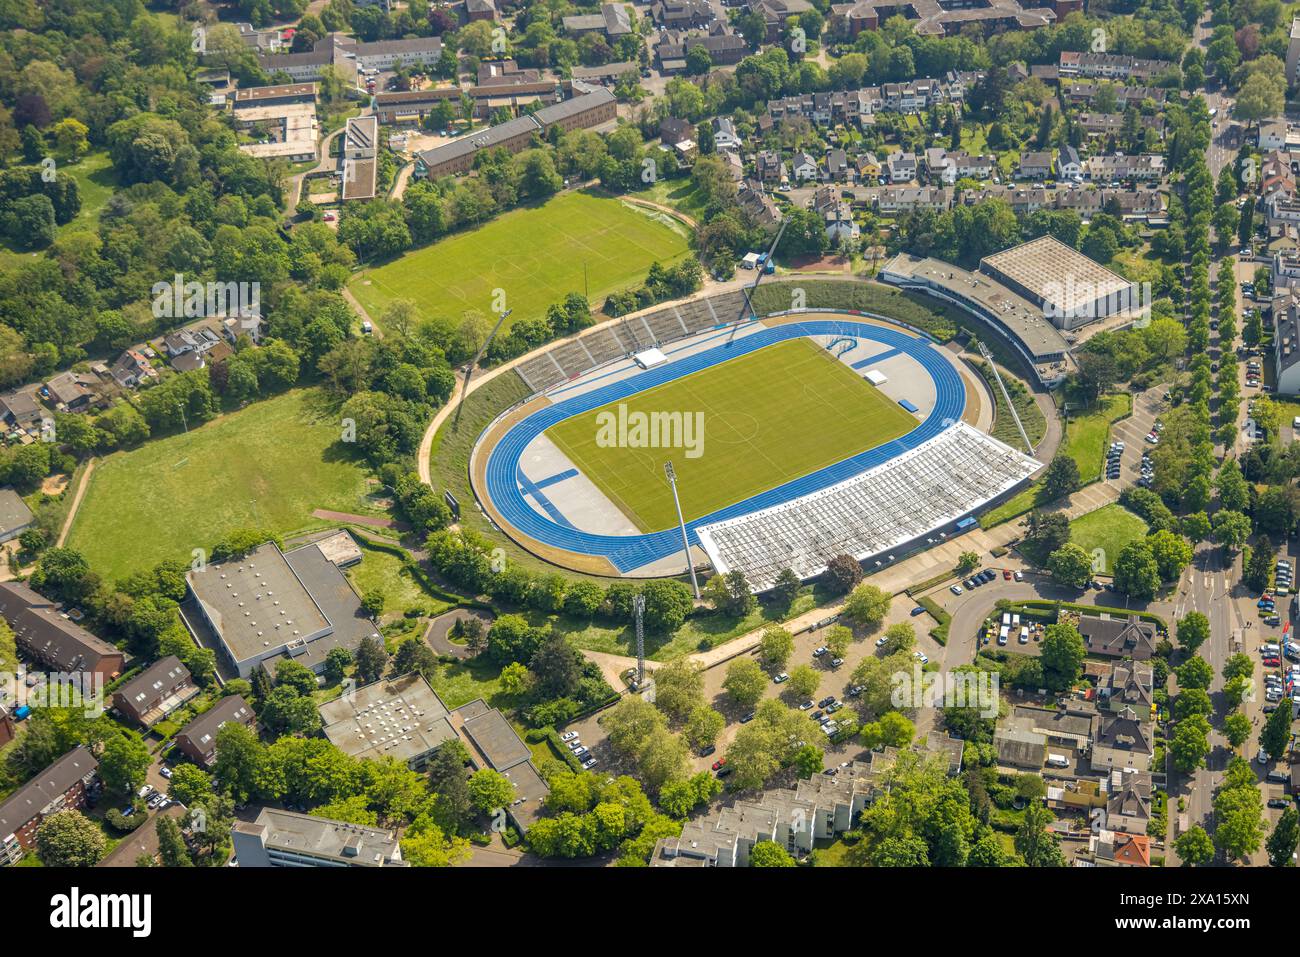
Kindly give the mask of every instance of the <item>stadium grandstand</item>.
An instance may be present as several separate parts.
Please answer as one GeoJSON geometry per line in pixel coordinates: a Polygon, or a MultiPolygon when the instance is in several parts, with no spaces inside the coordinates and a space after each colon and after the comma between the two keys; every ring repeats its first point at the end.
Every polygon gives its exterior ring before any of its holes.
{"type": "Polygon", "coordinates": [[[651,313],[633,316],[588,332],[528,359],[517,367],[518,374],[535,393],[540,393],[600,366],[662,344],[749,317],[744,296],[740,291],[674,305],[651,313]]]}
{"type": "Polygon", "coordinates": [[[1056,326],[1045,317],[1043,308],[1011,290],[992,277],[968,271],[945,261],[900,253],[883,266],[878,276],[880,281],[905,289],[917,290],[951,303],[991,327],[1015,347],[1044,386],[1050,387],[1060,382],[1073,367],[1070,343],[1056,326]]]}
{"type": "Polygon", "coordinates": [[[927,441],[863,473],[812,494],[753,513],[696,529],[701,544],[718,573],[741,570],[756,592],[771,588],[781,571],[789,567],[804,581],[819,575],[833,556],[847,553],[868,564],[880,565],[913,543],[925,543],[927,537],[946,536],[945,529],[973,511],[994,501],[1026,481],[1042,464],[960,421],[927,441]]]}

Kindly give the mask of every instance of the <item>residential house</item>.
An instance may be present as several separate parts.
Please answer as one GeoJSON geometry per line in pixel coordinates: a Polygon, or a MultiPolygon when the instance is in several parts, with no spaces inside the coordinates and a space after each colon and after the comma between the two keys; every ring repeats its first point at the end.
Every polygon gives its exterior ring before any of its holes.
{"type": "Polygon", "coordinates": [[[118,358],[111,368],[111,374],[114,380],[123,388],[136,388],[144,382],[158,377],[158,373],[153,367],[149,359],[140,351],[133,349],[128,349],[118,358]]]}
{"type": "Polygon", "coordinates": [[[1115,769],[1132,769],[1146,771],[1150,769],[1150,760],[1154,752],[1152,731],[1149,713],[1142,717],[1134,708],[1125,708],[1117,712],[1100,712],[1093,718],[1092,735],[1091,766],[1093,771],[1105,773],[1115,769]]]}
{"type": "Polygon", "coordinates": [[[755,161],[756,175],[761,182],[779,184],[788,181],[788,174],[787,167],[778,152],[770,150],[763,150],[758,153],[755,161]]]}
{"type": "Polygon", "coordinates": [[[875,183],[879,181],[882,173],[881,163],[873,152],[866,152],[856,157],[855,164],[859,182],[867,181],[875,183]]]}
{"type": "Polygon", "coordinates": [[[816,158],[806,151],[799,151],[794,154],[791,163],[791,171],[796,182],[804,182],[813,181],[818,178],[818,164],[816,158]]]}
{"type": "Polygon", "coordinates": [[[469,22],[481,21],[496,21],[498,13],[495,0],[466,0],[464,5],[466,17],[469,22]]]}
{"type": "Polygon", "coordinates": [[[121,685],[113,694],[113,706],[126,717],[148,730],[197,695],[200,690],[194,683],[189,671],[175,655],[169,655],[159,660],[132,679],[121,685]]]}
{"type": "Polygon", "coordinates": [[[256,716],[242,695],[234,694],[223,698],[205,712],[194,719],[178,732],[175,739],[177,748],[200,768],[209,768],[215,763],[217,733],[224,724],[234,722],[252,728],[256,726],[256,716]]]}
{"type": "Polygon", "coordinates": [[[909,183],[916,179],[918,167],[916,155],[910,152],[893,152],[886,158],[886,170],[889,183],[909,183]]]}
{"type": "Polygon", "coordinates": [[[1054,157],[1052,151],[1029,151],[1021,153],[1016,174],[1019,179],[1042,180],[1049,179],[1052,175],[1054,157]]]}
{"type": "Polygon", "coordinates": [[[1120,661],[1113,665],[1107,678],[1100,683],[1098,689],[1099,708],[1115,711],[1131,708],[1139,714],[1150,713],[1154,705],[1153,690],[1153,669],[1151,665],[1140,661],[1120,661]]]}
{"type": "Polygon", "coordinates": [[[62,810],[84,807],[88,791],[95,781],[99,763],[86,746],[78,745],[57,761],[40,772],[0,804],[0,864],[11,865],[17,863],[26,851],[35,845],[37,831],[44,819],[62,810]]]}
{"type": "Polygon", "coordinates": [[[1091,156],[1084,163],[1085,174],[1090,180],[1103,182],[1136,181],[1159,181],[1165,174],[1165,158],[1158,154],[1141,154],[1134,156],[1119,154],[1091,156]]]}
{"type": "Polygon", "coordinates": [[[779,225],[783,218],[783,213],[763,188],[762,184],[752,180],[745,180],[737,192],[737,201],[742,210],[764,229],[773,230],[779,225]]]}
{"type": "Polygon", "coordinates": [[[1136,834],[1146,834],[1151,818],[1151,799],[1152,783],[1151,776],[1147,771],[1116,769],[1109,772],[1105,824],[1108,829],[1136,834]]]}
{"type": "Polygon", "coordinates": [[[836,187],[828,185],[818,188],[813,195],[812,207],[823,219],[827,233],[834,245],[845,239],[857,240],[860,236],[860,228],[854,220],[850,204],[842,198],[836,187]]]}
{"type": "Polygon", "coordinates": [[[1144,834],[1133,834],[1107,829],[1103,829],[1089,837],[1089,848],[1094,866],[1103,867],[1131,866],[1136,867],[1149,867],[1151,863],[1150,858],[1150,838],[1144,834]]]}
{"type": "Polygon", "coordinates": [[[1287,143],[1288,124],[1283,117],[1261,122],[1258,129],[1257,144],[1261,150],[1269,151],[1286,149],[1287,143]]]}
{"type": "Polygon", "coordinates": [[[825,153],[824,162],[825,166],[822,175],[822,179],[840,183],[851,181],[854,169],[849,163],[847,155],[843,149],[835,148],[828,148],[825,153]]]}
{"type": "Polygon", "coordinates": [[[1086,649],[1089,653],[1111,657],[1131,658],[1137,661],[1147,661],[1154,657],[1157,638],[1155,625],[1132,614],[1128,619],[1114,618],[1107,615],[1083,615],[1080,620],[1079,630],[1084,639],[1086,649]]]}
{"type": "Polygon", "coordinates": [[[1057,167],[1058,177],[1061,181],[1079,181],[1083,178],[1084,172],[1083,160],[1075,147],[1066,144],[1060,151],[1057,167]]]}
{"type": "Polygon", "coordinates": [[[1136,58],[1129,56],[1105,53],[1062,51],[1059,56],[1058,70],[1061,78],[1078,77],[1126,80],[1130,79],[1149,80],[1173,68],[1174,64],[1168,61],[1136,58]]]}
{"type": "Polygon", "coordinates": [[[868,195],[873,198],[877,211],[886,215],[894,215],[921,209],[943,211],[951,208],[953,199],[951,190],[945,187],[901,187],[881,186],[868,191],[868,195]]]}
{"type": "Polygon", "coordinates": [[[62,673],[94,674],[104,681],[112,680],[124,670],[125,655],[112,645],[87,631],[71,619],[68,614],[58,611],[54,603],[43,597],[23,582],[0,582],[0,613],[14,630],[17,648],[41,666],[62,673]]]}
{"type": "Polygon", "coordinates": [[[712,130],[715,147],[717,151],[738,150],[742,147],[743,141],[737,131],[733,121],[728,117],[719,117],[712,120],[712,130]]]}
{"type": "Polygon", "coordinates": [[[47,422],[52,422],[52,418],[41,406],[29,391],[17,391],[0,396],[0,422],[9,427],[35,435],[41,432],[47,422]]]}
{"type": "Polygon", "coordinates": [[[12,488],[0,487],[0,544],[18,537],[34,523],[34,515],[22,498],[12,488]]]}
{"type": "Polygon", "coordinates": [[[65,371],[54,376],[45,384],[50,398],[58,411],[81,412],[90,408],[97,395],[96,389],[100,384],[97,377],[70,371],[65,371]]]}

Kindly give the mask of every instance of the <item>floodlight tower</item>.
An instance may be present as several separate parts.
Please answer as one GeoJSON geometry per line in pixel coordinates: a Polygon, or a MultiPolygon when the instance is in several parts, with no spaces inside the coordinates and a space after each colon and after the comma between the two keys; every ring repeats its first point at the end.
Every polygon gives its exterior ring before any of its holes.
{"type": "Polygon", "coordinates": [[[665,474],[672,489],[682,537],[685,560],[690,574],[694,596],[698,601],[701,597],[690,551],[689,541],[678,494],[675,471],[671,461],[665,461],[664,466],[665,474]]]}
{"type": "Polygon", "coordinates": [[[645,677],[644,638],[643,616],[645,605],[644,595],[638,593],[634,598],[634,609],[637,659],[637,689],[644,687],[645,677]]]}
{"type": "Polygon", "coordinates": [[[512,313],[513,309],[507,309],[500,314],[497,322],[483,344],[465,369],[465,375],[462,386],[462,393],[452,425],[453,431],[457,431],[460,418],[468,391],[469,384],[475,367],[487,350],[506,318],[512,313]]]}

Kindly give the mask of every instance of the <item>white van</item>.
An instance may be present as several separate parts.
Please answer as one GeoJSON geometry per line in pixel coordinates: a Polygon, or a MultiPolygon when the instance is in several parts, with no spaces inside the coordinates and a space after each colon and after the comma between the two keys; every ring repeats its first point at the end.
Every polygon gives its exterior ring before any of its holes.
{"type": "Polygon", "coordinates": [[[1018,640],[1021,645],[1029,643],[1029,630],[1027,626],[1021,626],[1018,640]]]}
{"type": "Polygon", "coordinates": [[[1069,767],[1069,761],[1067,757],[1063,755],[1053,753],[1049,753],[1046,763],[1050,767],[1062,769],[1069,767]]]}
{"type": "Polygon", "coordinates": [[[998,641],[998,645],[1006,645],[1009,637],[1009,625],[1002,625],[1000,631],[998,641]]]}
{"type": "Polygon", "coordinates": [[[1021,617],[1019,613],[1015,613],[1012,617],[1011,623],[1013,627],[1019,627],[1021,617]]]}
{"type": "Polygon", "coordinates": [[[1010,613],[1004,612],[1002,615],[1001,622],[1003,626],[1009,626],[1011,623],[1011,617],[1010,613]]]}

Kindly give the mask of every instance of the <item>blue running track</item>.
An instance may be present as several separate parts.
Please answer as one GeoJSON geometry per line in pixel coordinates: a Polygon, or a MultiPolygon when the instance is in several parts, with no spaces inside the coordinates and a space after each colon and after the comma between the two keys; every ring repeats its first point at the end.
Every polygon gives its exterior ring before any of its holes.
{"type": "MultiPolygon", "coordinates": [[[[937,403],[927,419],[906,435],[692,521],[686,526],[692,545],[698,542],[694,529],[798,499],[858,475],[922,444],[961,419],[965,404],[965,384],[950,362],[926,339],[902,331],[847,319],[807,320],[766,329],[551,405],[513,425],[490,452],[485,477],[487,494],[506,522],[524,535],[551,546],[583,555],[604,556],[623,573],[655,561],[681,550],[680,532],[676,527],[653,533],[617,536],[583,532],[564,520],[543,516],[529,505],[521,488],[519,462],[527,446],[540,434],[563,420],[785,340],[818,335],[849,335],[878,342],[915,359],[932,377],[937,403]]],[[[537,499],[539,492],[535,486],[527,490],[537,499]]]]}

